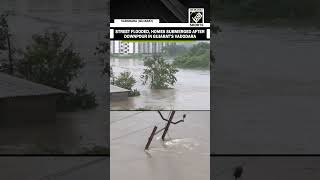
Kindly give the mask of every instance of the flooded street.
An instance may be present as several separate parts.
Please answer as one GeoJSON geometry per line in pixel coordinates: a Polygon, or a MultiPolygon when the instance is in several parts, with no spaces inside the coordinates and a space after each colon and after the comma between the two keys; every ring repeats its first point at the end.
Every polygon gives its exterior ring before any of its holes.
{"type": "MultiPolygon", "coordinates": [[[[156,124],[160,130],[165,124],[156,111],[112,111],[111,114],[111,165],[111,179],[128,179],[128,177],[133,180],[147,180],[151,179],[158,180],[166,179],[187,180],[201,179],[205,180],[210,178],[210,158],[209,154],[210,142],[210,111],[177,111],[175,115],[174,121],[182,119],[183,114],[186,114],[185,122],[170,126],[165,142],[161,140],[162,133],[155,135],[148,151],[144,151],[145,146],[153,128],[156,124]],[[132,169],[126,173],[122,171],[127,169],[132,169]]],[[[166,119],[169,112],[162,112],[166,119]]]]}
{"type": "Polygon", "coordinates": [[[213,138],[211,143],[213,153],[246,153],[250,154],[271,153],[320,153],[320,144],[318,140],[320,122],[318,118],[320,114],[318,107],[320,106],[320,73],[319,69],[320,63],[319,59],[320,45],[320,31],[312,28],[307,29],[283,27],[268,27],[220,22],[222,32],[215,39],[216,69],[214,87],[215,95],[214,100],[216,107],[213,117],[212,126],[213,138]]]}
{"type": "Polygon", "coordinates": [[[169,110],[173,109],[178,110],[210,110],[210,70],[199,70],[179,69],[179,72],[176,74],[177,82],[172,89],[152,89],[147,85],[142,85],[142,82],[140,78],[143,72],[144,68],[143,63],[143,59],[123,58],[111,58],[110,63],[116,76],[122,72],[127,71],[131,72],[137,81],[137,82],[133,89],[138,89],[142,95],[134,97],[129,97],[129,100],[121,101],[116,101],[111,103],[111,110],[125,110],[142,109],[146,109],[159,110],[157,109],[169,110]]]}

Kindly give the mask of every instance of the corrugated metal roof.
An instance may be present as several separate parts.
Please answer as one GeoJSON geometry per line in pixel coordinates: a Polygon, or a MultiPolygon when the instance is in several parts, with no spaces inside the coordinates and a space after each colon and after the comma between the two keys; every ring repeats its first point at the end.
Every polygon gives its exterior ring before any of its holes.
{"type": "Polygon", "coordinates": [[[23,79],[12,76],[2,73],[0,73],[0,98],[20,97],[25,96],[34,96],[45,95],[60,94],[64,94],[67,92],[57,89],[53,88],[40,84],[39,84],[23,79]]]}
{"type": "Polygon", "coordinates": [[[125,92],[129,92],[129,90],[119,87],[112,85],[110,85],[110,93],[116,93],[125,92]]]}

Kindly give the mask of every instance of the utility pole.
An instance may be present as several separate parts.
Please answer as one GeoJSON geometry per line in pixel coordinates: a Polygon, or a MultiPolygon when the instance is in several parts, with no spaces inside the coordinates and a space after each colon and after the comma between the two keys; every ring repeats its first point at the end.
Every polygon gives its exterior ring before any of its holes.
{"type": "Polygon", "coordinates": [[[148,150],[150,145],[152,141],[154,136],[162,131],[164,131],[162,135],[162,140],[165,141],[165,137],[168,131],[171,124],[175,124],[174,125],[179,123],[184,122],[184,120],[186,116],[184,113],[183,118],[184,119],[174,122],[173,123],[173,119],[176,111],[172,111],[171,110],[169,119],[165,119],[161,112],[159,110],[158,112],[162,120],[166,121],[167,123],[165,127],[157,131],[157,126],[154,126],[153,130],[151,134],[148,139],[148,141],[145,147],[145,150],[148,150]]]}

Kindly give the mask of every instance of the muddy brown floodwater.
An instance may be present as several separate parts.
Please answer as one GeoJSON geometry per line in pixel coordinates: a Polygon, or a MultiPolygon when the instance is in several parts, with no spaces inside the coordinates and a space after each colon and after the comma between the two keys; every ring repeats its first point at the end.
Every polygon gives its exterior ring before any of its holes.
{"type": "Polygon", "coordinates": [[[122,72],[127,71],[131,72],[137,81],[136,85],[133,87],[140,91],[141,95],[134,97],[129,97],[129,100],[120,101],[116,101],[111,103],[111,110],[124,110],[145,109],[160,110],[158,109],[169,110],[173,109],[178,110],[210,110],[210,70],[195,70],[179,69],[179,71],[176,75],[177,79],[177,82],[172,89],[151,89],[146,85],[142,85],[142,81],[140,80],[140,76],[142,75],[144,68],[142,59],[126,58],[111,58],[111,65],[115,74],[118,75],[122,72]]]}
{"type": "MultiPolygon", "coordinates": [[[[111,132],[110,136],[111,148],[111,179],[151,180],[149,179],[160,180],[166,179],[185,180],[192,180],[197,179],[206,180],[210,179],[210,111],[177,111],[175,115],[174,121],[180,120],[185,113],[186,115],[185,122],[171,126],[164,142],[161,139],[162,133],[156,135],[151,144],[149,150],[143,151],[154,125],[157,125],[159,129],[164,127],[165,123],[156,111],[111,111],[111,132]]],[[[168,117],[168,112],[163,112],[164,116],[168,117]]]]}

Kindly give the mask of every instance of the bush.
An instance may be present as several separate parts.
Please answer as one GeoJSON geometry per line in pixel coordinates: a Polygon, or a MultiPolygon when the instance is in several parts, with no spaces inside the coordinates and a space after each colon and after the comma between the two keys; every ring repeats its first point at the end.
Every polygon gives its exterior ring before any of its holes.
{"type": "Polygon", "coordinates": [[[122,88],[124,88],[130,90],[129,95],[130,96],[139,96],[140,94],[140,92],[136,89],[132,89],[136,82],[136,81],[133,76],[132,76],[130,72],[127,71],[125,72],[120,73],[120,75],[114,79],[111,83],[122,88]]]}
{"type": "Polygon", "coordinates": [[[96,97],[94,93],[95,92],[88,92],[86,84],[79,88],[76,88],[74,94],[73,92],[71,93],[67,96],[65,96],[58,100],[58,110],[63,111],[74,111],[80,108],[81,109],[90,109],[95,107],[99,104],[96,103],[96,97]]]}
{"type": "Polygon", "coordinates": [[[140,96],[140,92],[136,89],[133,89],[135,90],[131,90],[129,93],[130,98],[131,97],[136,96],[140,96]]]}

